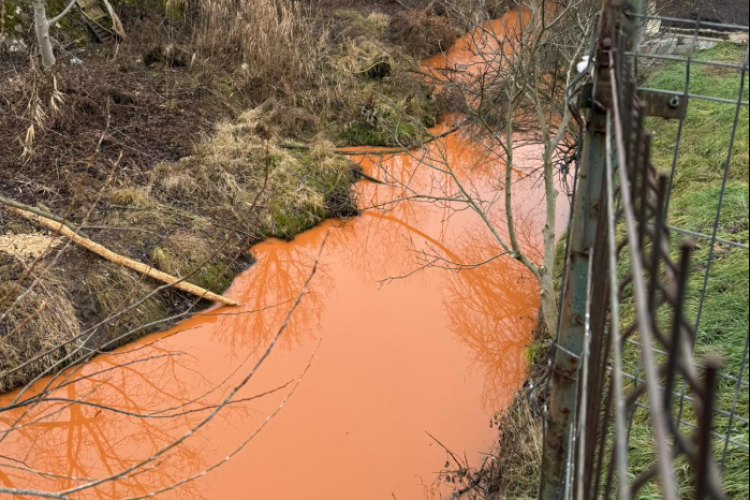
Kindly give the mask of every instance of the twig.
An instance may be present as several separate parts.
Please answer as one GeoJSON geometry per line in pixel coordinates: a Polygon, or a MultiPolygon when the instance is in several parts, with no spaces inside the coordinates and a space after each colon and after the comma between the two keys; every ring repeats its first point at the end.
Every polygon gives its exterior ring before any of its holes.
{"type": "Polygon", "coordinates": [[[81,237],[88,239],[89,237],[78,228],[69,222],[62,218],[39,208],[30,206],[16,201],[0,195],[0,203],[6,206],[26,211],[42,217],[46,218],[64,225],[81,237]]]}

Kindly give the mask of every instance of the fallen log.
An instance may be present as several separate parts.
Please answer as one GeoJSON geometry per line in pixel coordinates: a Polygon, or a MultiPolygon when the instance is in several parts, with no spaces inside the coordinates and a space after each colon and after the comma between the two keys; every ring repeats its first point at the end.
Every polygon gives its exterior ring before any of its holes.
{"type": "Polygon", "coordinates": [[[68,227],[60,223],[25,210],[13,207],[7,207],[10,211],[26,218],[57,233],[70,239],[74,243],[109,261],[164,283],[176,289],[212,302],[235,307],[241,305],[236,301],[214,293],[180,279],[157,270],[152,267],[120,255],[93,241],[82,237],[68,227]]]}

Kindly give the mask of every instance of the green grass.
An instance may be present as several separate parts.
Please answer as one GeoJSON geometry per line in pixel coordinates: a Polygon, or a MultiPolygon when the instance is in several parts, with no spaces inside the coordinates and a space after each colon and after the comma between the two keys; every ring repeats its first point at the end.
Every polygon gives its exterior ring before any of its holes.
{"type": "MultiPolygon", "coordinates": [[[[691,100],[684,126],[678,157],[669,220],[671,225],[706,234],[712,233],[737,106],[691,100]]],[[[745,250],[719,245],[714,256],[696,344],[696,356],[699,360],[709,353],[717,353],[723,360],[722,372],[735,376],[739,373],[750,323],[748,318],[749,278],[748,254],[745,250]]],[[[748,108],[742,108],[739,115],[738,130],[729,165],[728,180],[719,228],[719,238],[748,244],[748,145],[748,108]]],[[[736,71],[693,65],[690,92],[736,100],[739,94],[740,78],[736,71]]],[[[654,462],[654,439],[647,410],[637,410],[631,436],[629,462],[633,476],[654,462]]],[[[744,500],[750,497],[748,474],[750,459],[747,452],[729,445],[723,477],[729,500],[744,500]]],[[[697,319],[711,241],[700,239],[693,256],[686,310],[689,319],[697,319]]],[[[667,172],[672,169],[678,124],[653,119],[647,124],[654,132],[654,161],[659,170],[667,172]]],[[[672,64],[659,69],[645,84],[649,87],[683,92],[686,73],[685,64],[672,64]]],[[[697,55],[698,59],[741,63],[744,52],[730,44],[725,44],[697,55]]],[[[722,378],[719,390],[717,407],[730,413],[734,406],[736,383],[722,378]]],[[[687,464],[680,462],[676,471],[683,498],[690,497],[694,476],[687,464]]],[[[735,409],[738,416],[748,419],[748,389],[742,387],[735,409]]],[[[733,440],[748,445],[748,428],[735,422],[730,434],[733,440]]],[[[635,373],[639,352],[630,346],[625,355],[626,372],[635,373]]],[[[661,495],[658,485],[652,483],[639,494],[640,499],[660,499],[661,495]]],[[[728,417],[718,416],[714,430],[722,436],[728,432],[728,417]]],[[[696,422],[690,404],[684,408],[683,418],[689,422],[696,422]]],[[[623,316],[625,322],[633,318],[632,306],[624,305],[623,316]]],[[[720,460],[724,450],[724,443],[717,440],[716,449],[720,460]]],[[[669,324],[668,311],[660,311],[660,319],[665,325],[669,324]]],[[[680,238],[675,235],[672,245],[676,256],[680,238]]],[[[747,85],[742,99],[748,100],[747,85]]],[[[683,427],[684,434],[689,434],[690,427],[683,427]]]]}

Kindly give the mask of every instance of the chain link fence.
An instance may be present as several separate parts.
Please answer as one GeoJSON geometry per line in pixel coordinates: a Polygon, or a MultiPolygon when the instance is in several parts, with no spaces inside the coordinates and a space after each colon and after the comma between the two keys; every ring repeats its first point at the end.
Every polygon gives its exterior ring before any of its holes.
{"type": "Polygon", "coordinates": [[[584,131],[562,289],[560,329],[557,336],[546,419],[544,461],[540,495],[543,500],[660,498],[665,500],[740,498],[748,482],[748,359],[747,302],[734,321],[730,316],[738,311],[722,306],[724,298],[747,289],[747,268],[731,264],[748,260],[747,221],[748,27],[701,20],[654,16],[639,1],[613,0],[605,6],[601,31],[591,53],[593,81],[585,86],[586,70],[569,94],[577,104],[584,131]],[[690,187],[702,182],[707,186],[691,199],[690,187]],[[719,326],[733,320],[740,330],[725,331],[719,326]],[[705,146],[706,139],[721,138],[705,146]],[[658,67],[660,78],[651,77],[658,67]]]}

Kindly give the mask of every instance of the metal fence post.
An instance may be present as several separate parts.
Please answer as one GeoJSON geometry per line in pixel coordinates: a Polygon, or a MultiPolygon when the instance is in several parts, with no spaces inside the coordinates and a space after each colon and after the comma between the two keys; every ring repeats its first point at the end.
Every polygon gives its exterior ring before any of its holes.
{"type": "MultiPolygon", "coordinates": [[[[593,104],[589,114],[578,181],[579,185],[574,203],[568,259],[569,272],[566,279],[566,293],[562,300],[561,320],[556,342],[550,386],[540,494],[540,500],[566,500],[565,493],[572,482],[573,434],[578,398],[578,376],[585,334],[587,305],[589,298],[589,272],[592,253],[596,242],[601,211],[606,209],[602,199],[607,163],[607,112],[593,104]]],[[[610,0],[606,4],[598,50],[595,82],[609,82],[609,53],[614,30],[623,29],[631,35],[635,35],[638,23],[633,20],[631,26],[616,25],[615,14],[625,11],[641,13],[642,0],[610,0]]],[[[595,88],[591,97],[597,96],[601,91],[595,88]]]]}
{"type": "Polygon", "coordinates": [[[541,492],[541,500],[558,500],[562,498],[568,472],[568,462],[571,455],[571,433],[577,400],[577,376],[585,331],[586,306],[588,299],[588,284],[589,262],[596,237],[599,212],[603,207],[601,197],[606,163],[606,116],[592,110],[589,128],[584,140],[584,149],[579,176],[579,187],[574,206],[568,264],[567,292],[563,299],[561,320],[551,381],[541,492]]]}

